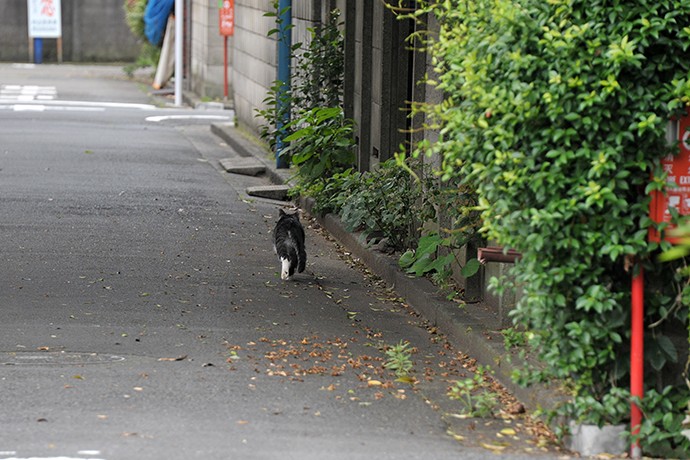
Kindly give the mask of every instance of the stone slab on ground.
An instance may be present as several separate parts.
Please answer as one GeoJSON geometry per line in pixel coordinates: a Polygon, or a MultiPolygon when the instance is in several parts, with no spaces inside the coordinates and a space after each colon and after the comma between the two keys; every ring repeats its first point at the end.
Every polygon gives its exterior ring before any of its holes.
{"type": "Polygon", "coordinates": [[[249,196],[264,198],[283,201],[287,200],[290,187],[286,185],[268,185],[264,186],[257,186],[249,187],[245,190],[249,196]]]}
{"type": "Polygon", "coordinates": [[[226,172],[236,174],[255,176],[264,173],[266,170],[266,166],[261,162],[252,157],[237,157],[233,158],[227,158],[219,160],[219,162],[226,172]]]}

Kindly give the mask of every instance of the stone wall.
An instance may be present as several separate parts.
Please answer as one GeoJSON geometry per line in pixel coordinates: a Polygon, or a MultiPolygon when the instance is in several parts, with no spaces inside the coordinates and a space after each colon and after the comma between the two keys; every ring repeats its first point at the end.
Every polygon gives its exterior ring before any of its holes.
{"type": "MultiPolygon", "coordinates": [[[[126,25],[122,0],[62,0],[61,7],[62,18],[63,60],[75,62],[127,62],[135,60],[139,53],[139,44],[126,25]]],[[[0,61],[25,62],[34,60],[29,55],[27,0],[0,0],[0,61]]],[[[57,41],[53,39],[44,39],[44,55],[43,62],[57,62],[57,41]]]]}

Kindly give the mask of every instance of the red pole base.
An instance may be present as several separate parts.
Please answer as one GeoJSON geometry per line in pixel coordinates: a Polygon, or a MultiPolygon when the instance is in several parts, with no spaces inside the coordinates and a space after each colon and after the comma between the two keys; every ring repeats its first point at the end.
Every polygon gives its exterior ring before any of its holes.
{"type": "Polygon", "coordinates": [[[227,49],[228,45],[228,37],[224,35],[224,100],[227,101],[228,95],[228,53],[227,49]]]}
{"type": "MultiPolygon", "coordinates": [[[[644,275],[642,266],[637,267],[638,273],[634,274],[632,279],[631,298],[632,307],[631,318],[631,358],[630,389],[631,397],[641,401],[644,395],[644,275]]],[[[643,415],[640,407],[633,402],[631,408],[631,433],[634,438],[639,435],[643,415]]],[[[631,458],[641,458],[641,450],[639,441],[634,441],[631,447],[631,458]]]]}

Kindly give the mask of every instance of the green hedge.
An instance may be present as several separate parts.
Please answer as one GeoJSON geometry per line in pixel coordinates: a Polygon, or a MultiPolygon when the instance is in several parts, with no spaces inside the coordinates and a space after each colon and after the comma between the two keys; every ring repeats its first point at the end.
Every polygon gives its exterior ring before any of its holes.
{"type": "Polygon", "coordinates": [[[442,155],[442,176],[474,186],[479,194],[485,236],[524,254],[511,273],[524,294],[514,312],[515,323],[527,326],[530,346],[546,365],[517,376],[526,383],[556,378],[564,382],[573,395],[572,403],[561,408],[561,412],[579,420],[597,423],[625,421],[629,407],[628,387],[631,271],[636,263],[642,263],[649,273],[646,291],[646,322],[660,324],[647,332],[647,392],[643,444],[649,453],[687,456],[690,442],[680,434],[682,420],[688,408],[688,388],[679,375],[685,363],[677,361],[687,353],[687,341],[671,341],[674,333],[686,331],[689,308],[676,297],[685,281],[676,273],[676,266],[656,263],[659,245],[647,241],[649,189],[664,187],[664,178],[657,161],[671,150],[664,139],[667,120],[683,111],[690,98],[690,1],[477,0],[424,3],[413,15],[418,21],[433,13],[440,23],[440,34],[427,42],[436,67],[438,88],[447,96],[441,104],[424,109],[441,124],[440,140],[426,152],[442,155]]]}

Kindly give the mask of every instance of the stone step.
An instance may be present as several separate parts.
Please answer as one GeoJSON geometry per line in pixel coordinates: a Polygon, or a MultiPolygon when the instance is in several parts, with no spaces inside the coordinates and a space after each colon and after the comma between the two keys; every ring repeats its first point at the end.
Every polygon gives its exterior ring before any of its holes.
{"type": "Polygon", "coordinates": [[[266,185],[264,186],[253,186],[246,189],[247,194],[251,196],[270,199],[284,201],[288,200],[288,192],[290,187],[286,185],[266,185]]]}
{"type": "Polygon", "coordinates": [[[258,160],[252,157],[237,157],[233,158],[227,158],[219,160],[219,162],[224,169],[229,173],[253,176],[264,173],[266,169],[266,166],[258,160]]]}

